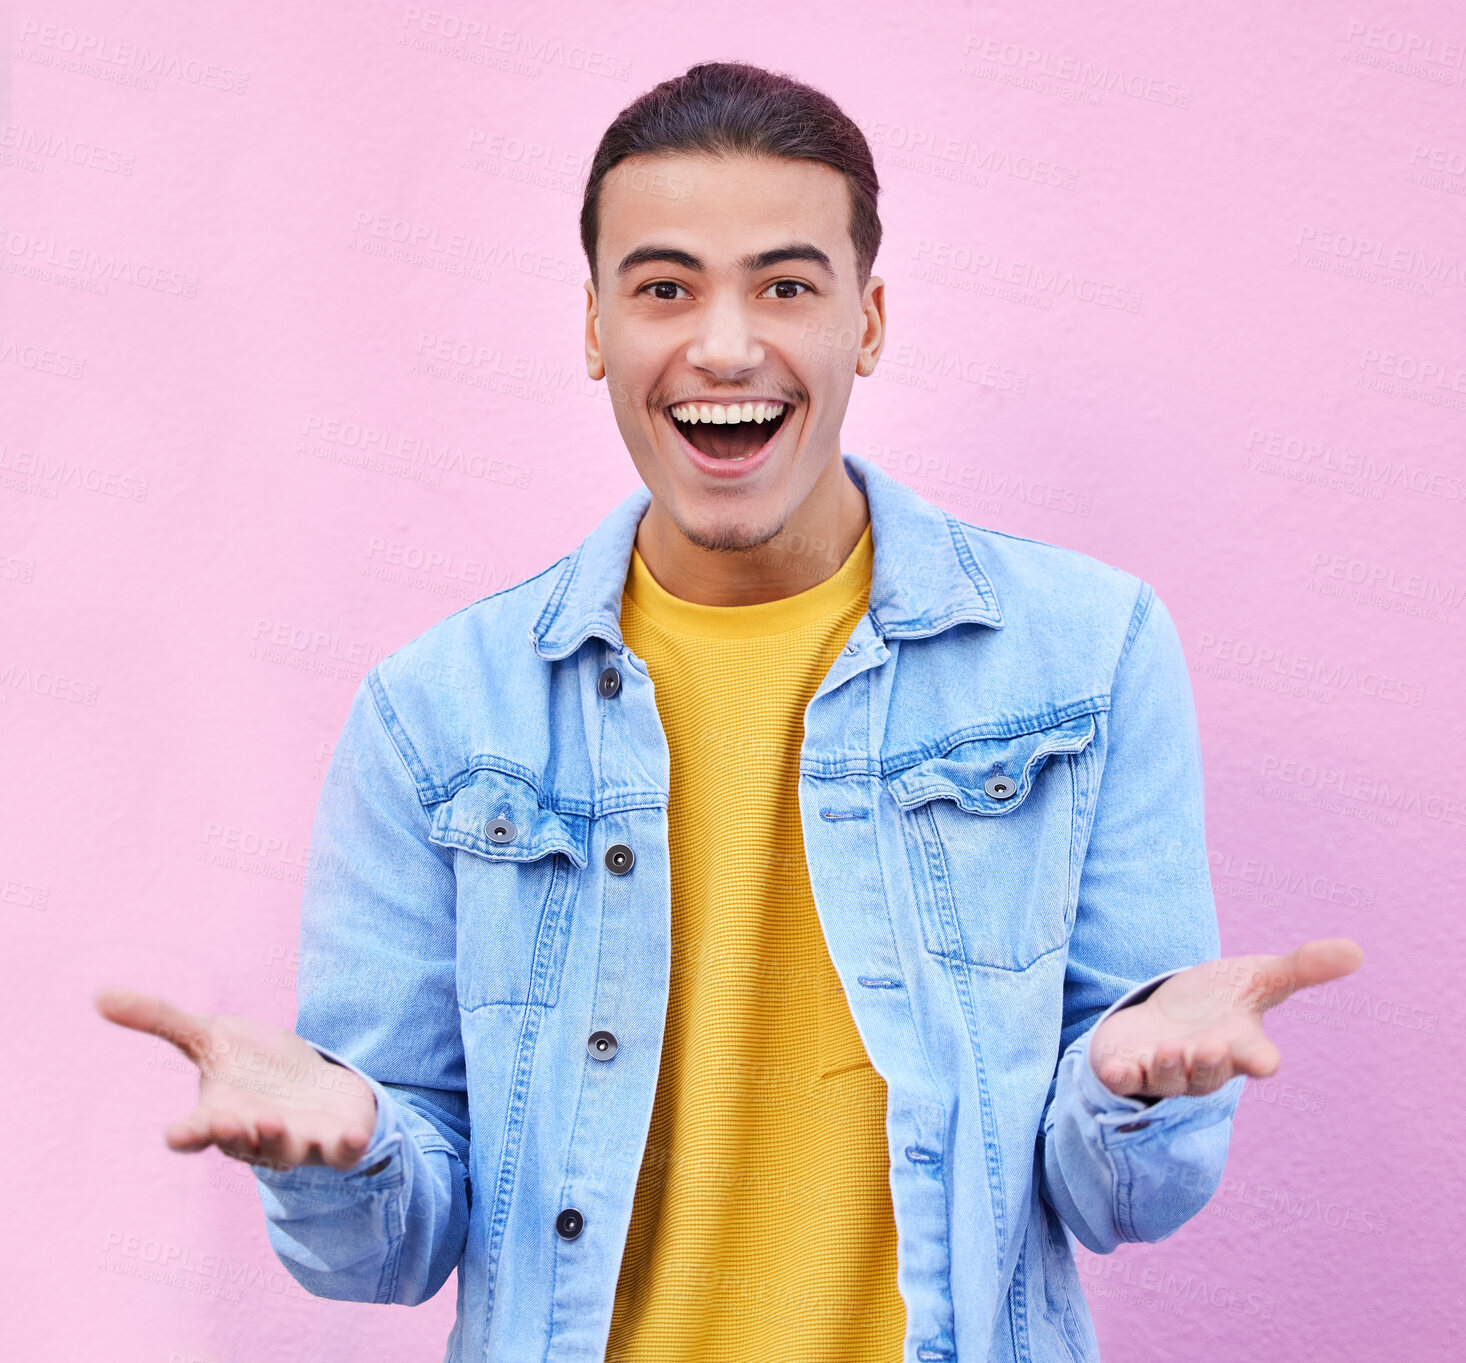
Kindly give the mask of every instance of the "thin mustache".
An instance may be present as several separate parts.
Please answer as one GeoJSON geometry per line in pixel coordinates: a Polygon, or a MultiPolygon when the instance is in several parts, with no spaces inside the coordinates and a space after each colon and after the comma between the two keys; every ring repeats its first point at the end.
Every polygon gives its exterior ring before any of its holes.
{"type": "Polygon", "coordinates": [[[754,396],[744,396],[737,393],[732,393],[717,397],[698,395],[675,397],[662,401],[648,398],[648,410],[655,412],[684,403],[723,404],[741,403],[747,401],[781,401],[795,406],[807,400],[806,395],[800,394],[776,393],[773,397],[766,391],[754,396]]]}

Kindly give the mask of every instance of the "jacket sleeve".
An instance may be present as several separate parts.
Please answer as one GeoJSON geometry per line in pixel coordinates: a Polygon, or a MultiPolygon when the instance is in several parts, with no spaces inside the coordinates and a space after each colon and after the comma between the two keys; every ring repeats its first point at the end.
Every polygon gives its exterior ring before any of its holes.
{"type": "Polygon", "coordinates": [[[293,1277],[314,1295],[343,1300],[415,1305],[435,1295],[462,1256],[468,1225],[469,1120],[456,988],[455,880],[451,853],[428,840],[429,820],[386,718],[398,729],[375,668],[359,687],[329,768],[316,813],[302,904],[296,1032],[328,1058],[360,1074],[377,1098],[377,1120],[367,1152],[350,1171],[308,1165],[284,1171],[255,1168],[272,1248],[293,1277]]]}
{"type": "Polygon", "coordinates": [[[1193,697],[1184,655],[1171,615],[1148,584],[1142,584],[1112,683],[1106,742],[1090,836],[1079,880],[1075,922],[1067,965],[1060,1056],[1043,1117],[1040,1139],[1043,1193],[1078,1240],[1094,1253],[1110,1253],[1121,1241],[1161,1241],[1206,1205],[1220,1180],[1245,1076],[1236,1076],[1209,1095],[1177,1095],[1157,1100],[1115,1095],[1101,1082],[1089,1052],[1095,1030],[1111,1012],[1140,1001],[1171,974],[1220,955],[1219,931],[1206,854],[1200,752],[1193,697]]]}

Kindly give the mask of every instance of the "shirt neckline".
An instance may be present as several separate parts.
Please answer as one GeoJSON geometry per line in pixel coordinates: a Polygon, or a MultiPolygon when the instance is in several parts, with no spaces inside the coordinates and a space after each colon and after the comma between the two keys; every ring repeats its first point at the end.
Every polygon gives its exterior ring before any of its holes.
{"type": "Polygon", "coordinates": [[[874,558],[872,526],[868,521],[862,534],[839,569],[829,577],[802,592],[771,601],[732,606],[716,606],[688,601],[674,595],[655,580],[633,543],[625,586],[625,595],[656,625],[668,633],[718,640],[734,640],[781,635],[804,627],[819,619],[834,616],[853,601],[869,592],[874,558]]]}

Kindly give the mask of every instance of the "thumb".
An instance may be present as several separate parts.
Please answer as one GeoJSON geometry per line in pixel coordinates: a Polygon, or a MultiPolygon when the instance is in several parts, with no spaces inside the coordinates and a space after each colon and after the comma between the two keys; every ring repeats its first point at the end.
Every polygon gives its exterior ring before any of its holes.
{"type": "Polygon", "coordinates": [[[1275,976],[1269,980],[1270,987],[1260,1001],[1264,1009],[1276,1006],[1294,993],[1351,973],[1362,964],[1363,953],[1358,943],[1348,938],[1312,939],[1278,958],[1279,968],[1275,976]]]}
{"type": "Polygon", "coordinates": [[[201,1066],[211,1049],[212,1034],[204,1018],[178,1008],[160,997],[124,988],[106,988],[94,995],[94,1005],[101,1016],[121,1026],[153,1035],[174,1045],[196,1064],[201,1066]]]}

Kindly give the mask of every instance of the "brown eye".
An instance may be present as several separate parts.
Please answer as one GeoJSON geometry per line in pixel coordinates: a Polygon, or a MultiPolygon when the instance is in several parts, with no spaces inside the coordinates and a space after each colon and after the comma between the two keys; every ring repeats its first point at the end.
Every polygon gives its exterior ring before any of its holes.
{"type": "Polygon", "coordinates": [[[676,299],[679,286],[672,282],[662,281],[650,286],[655,296],[659,299],[671,301],[676,299]]]}
{"type": "Polygon", "coordinates": [[[775,296],[781,299],[790,299],[798,297],[801,291],[808,287],[798,281],[786,280],[777,282],[769,287],[775,291],[775,296]]]}

